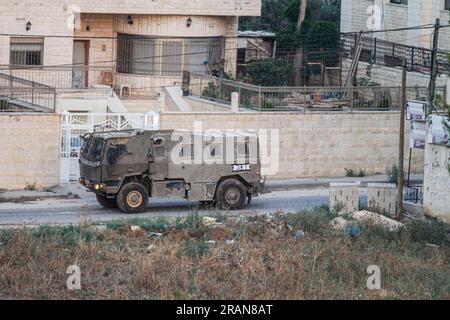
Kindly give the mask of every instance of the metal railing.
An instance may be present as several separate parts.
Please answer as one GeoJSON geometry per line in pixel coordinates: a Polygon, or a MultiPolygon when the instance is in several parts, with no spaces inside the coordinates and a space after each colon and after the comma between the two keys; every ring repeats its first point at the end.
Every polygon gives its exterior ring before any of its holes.
{"type": "Polygon", "coordinates": [[[92,88],[98,85],[104,85],[113,86],[114,74],[111,66],[62,66],[58,67],[8,67],[0,68],[0,72],[11,76],[39,83],[59,89],[85,89],[92,88]]]}
{"type": "MultiPolygon", "coordinates": [[[[231,93],[238,92],[240,99],[239,103],[240,107],[259,111],[346,111],[359,110],[378,111],[399,109],[401,101],[401,87],[389,87],[373,86],[344,88],[346,87],[263,87],[201,74],[191,74],[190,85],[190,91],[192,95],[206,99],[227,104],[231,104],[231,93]]],[[[426,100],[427,87],[406,87],[406,100],[426,100]]],[[[443,103],[445,99],[445,87],[436,87],[436,95],[443,103]]]]}
{"type": "Polygon", "coordinates": [[[5,74],[0,71],[0,111],[27,111],[54,112],[56,104],[56,89],[53,87],[5,74]]]}
{"type": "MultiPolygon", "coordinates": [[[[389,67],[401,67],[403,59],[407,60],[408,70],[418,72],[429,73],[431,69],[431,60],[432,50],[379,39],[368,37],[361,37],[362,51],[360,61],[388,66],[389,67]]],[[[348,58],[353,58],[353,54],[356,46],[358,35],[341,34],[342,51],[346,54],[348,58]]],[[[449,52],[439,50],[437,55],[438,65],[438,69],[440,73],[447,73],[450,71],[449,52]]]]}

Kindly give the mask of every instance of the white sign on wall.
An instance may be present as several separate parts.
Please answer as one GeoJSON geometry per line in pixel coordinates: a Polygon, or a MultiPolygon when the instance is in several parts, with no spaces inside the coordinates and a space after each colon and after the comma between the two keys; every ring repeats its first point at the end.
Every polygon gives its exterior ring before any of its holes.
{"type": "Polygon", "coordinates": [[[447,117],[436,115],[429,115],[429,125],[428,142],[432,144],[450,145],[450,140],[449,142],[450,136],[449,131],[450,125],[450,121],[447,117]]]}
{"type": "Polygon", "coordinates": [[[406,112],[407,120],[418,121],[425,121],[426,113],[426,103],[422,101],[408,101],[406,107],[406,112]]]}
{"type": "Polygon", "coordinates": [[[413,149],[424,149],[425,147],[426,135],[426,124],[423,122],[412,121],[411,124],[410,137],[409,135],[410,144],[410,148],[413,149]]]}

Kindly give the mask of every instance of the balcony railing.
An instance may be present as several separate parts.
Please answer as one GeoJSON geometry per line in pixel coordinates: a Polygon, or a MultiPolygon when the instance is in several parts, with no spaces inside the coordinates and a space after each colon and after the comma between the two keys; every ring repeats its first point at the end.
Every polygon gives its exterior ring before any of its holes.
{"type": "MultiPolygon", "coordinates": [[[[202,98],[227,104],[231,104],[231,93],[238,92],[240,99],[239,103],[240,107],[259,111],[347,111],[360,110],[373,111],[398,110],[401,103],[401,87],[383,87],[379,86],[367,87],[353,87],[349,88],[341,87],[262,87],[201,74],[191,74],[190,89],[191,94],[202,98]]],[[[426,100],[427,87],[406,87],[406,100],[426,100]]],[[[441,104],[445,103],[445,87],[437,87],[436,96],[441,104]]]]}
{"type": "MultiPolygon", "coordinates": [[[[432,51],[429,49],[411,46],[399,43],[368,37],[361,37],[362,51],[360,61],[393,67],[402,67],[403,58],[407,60],[408,70],[418,72],[429,73],[431,69],[431,57],[432,51]]],[[[344,54],[349,58],[353,58],[353,54],[356,46],[358,35],[341,34],[342,48],[344,54]]],[[[437,55],[438,65],[438,69],[440,73],[447,73],[450,71],[449,52],[439,50],[437,55]]]]}

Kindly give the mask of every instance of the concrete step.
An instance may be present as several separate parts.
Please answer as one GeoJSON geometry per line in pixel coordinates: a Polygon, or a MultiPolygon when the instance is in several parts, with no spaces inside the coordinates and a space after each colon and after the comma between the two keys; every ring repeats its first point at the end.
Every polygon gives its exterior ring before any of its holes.
{"type": "Polygon", "coordinates": [[[155,100],[121,100],[124,105],[128,110],[128,112],[137,113],[144,113],[153,111],[157,111],[157,101],[155,100]]]}

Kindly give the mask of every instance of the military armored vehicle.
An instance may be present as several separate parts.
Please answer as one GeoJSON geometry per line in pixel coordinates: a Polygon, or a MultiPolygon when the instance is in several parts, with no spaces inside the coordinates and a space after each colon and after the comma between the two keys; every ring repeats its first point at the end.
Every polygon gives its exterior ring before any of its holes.
{"type": "Polygon", "coordinates": [[[184,140],[178,137],[179,133],[172,130],[155,130],[151,131],[130,130],[88,134],[83,137],[84,143],[80,153],[80,183],[95,194],[99,203],[105,208],[118,208],[125,213],[140,213],[147,209],[150,197],[173,197],[213,204],[225,210],[233,210],[240,209],[251,202],[252,197],[261,193],[264,183],[261,177],[258,138],[250,133],[240,134],[196,134],[183,132],[184,140]],[[200,160],[195,156],[200,155],[200,160]]]}

